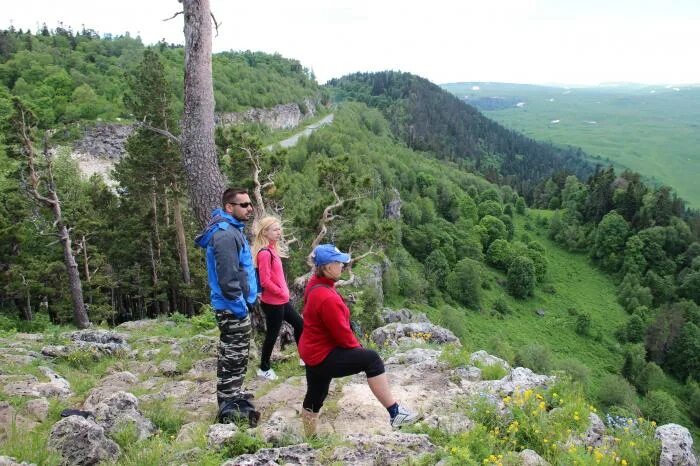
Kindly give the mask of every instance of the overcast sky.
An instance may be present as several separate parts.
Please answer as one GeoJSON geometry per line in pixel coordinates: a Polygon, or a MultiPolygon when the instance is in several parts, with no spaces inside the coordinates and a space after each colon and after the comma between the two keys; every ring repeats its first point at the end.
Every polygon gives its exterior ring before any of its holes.
{"type": "MultiPolygon", "coordinates": [[[[476,81],[531,83],[590,84],[619,81],[659,84],[700,83],[700,61],[697,54],[700,41],[700,0],[426,0],[211,0],[212,11],[221,24],[219,36],[214,38],[214,50],[258,50],[297,59],[305,66],[313,70],[320,82],[357,71],[401,70],[417,74],[437,83],[476,81]]],[[[163,39],[173,43],[183,43],[182,15],[168,22],[162,21],[178,11],[181,5],[175,0],[1,0],[0,27],[31,28],[34,32],[44,21],[52,30],[60,21],[76,30],[84,26],[103,33],[139,35],[146,45],[163,39]]]]}

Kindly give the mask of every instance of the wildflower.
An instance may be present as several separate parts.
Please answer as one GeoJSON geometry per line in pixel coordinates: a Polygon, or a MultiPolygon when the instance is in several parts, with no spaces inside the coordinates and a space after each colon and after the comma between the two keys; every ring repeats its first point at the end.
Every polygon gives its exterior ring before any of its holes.
{"type": "Polygon", "coordinates": [[[627,466],[628,464],[628,462],[624,459],[622,459],[620,463],[623,466],[627,466]]]}
{"type": "Polygon", "coordinates": [[[541,394],[537,393],[536,395],[536,399],[541,400],[543,400],[543,398],[541,394]]]}
{"type": "Polygon", "coordinates": [[[573,418],[575,421],[579,421],[580,419],[579,415],[577,414],[575,414],[573,418]]]}
{"type": "Polygon", "coordinates": [[[540,410],[544,410],[546,406],[545,402],[543,401],[542,400],[539,404],[539,408],[540,410]]]}
{"type": "Polygon", "coordinates": [[[656,422],[655,421],[651,421],[651,423],[650,423],[652,427],[655,427],[656,426],[656,422]]]}
{"type": "Polygon", "coordinates": [[[546,438],[544,438],[543,441],[544,443],[548,443],[550,441],[546,438]]]}
{"type": "Polygon", "coordinates": [[[555,392],[552,394],[553,398],[557,398],[559,395],[555,392]]]}
{"type": "Polygon", "coordinates": [[[633,441],[630,441],[629,444],[630,447],[633,447],[637,444],[633,441]]]}

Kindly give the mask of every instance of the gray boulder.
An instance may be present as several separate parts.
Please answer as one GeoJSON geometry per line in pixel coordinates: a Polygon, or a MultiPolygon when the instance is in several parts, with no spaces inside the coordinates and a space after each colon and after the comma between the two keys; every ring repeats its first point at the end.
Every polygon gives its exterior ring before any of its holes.
{"type": "Polygon", "coordinates": [[[480,368],[473,366],[466,367],[459,367],[453,370],[453,374],[458,377],[460,382],[473,382],[480,381],[482,377],[482,372],[480,368]]]}
{"type": "Polygon", "coordinates": [[[107,355],[111,355],[123,352],[129,352],[130,348],[128,344],[126,335],[110,331],[98,329],[86,329],[70,333],[70,337],[76,347],[94,349],[98,352],[107,355]]]}
{"type": "Polygon", "coordinates": [[[585,445],[593,447],[599,447],[603,444],[605,431],[605,425],[596,413],[589,413],[589,426],[587,430],[584,434],[584,438],[583,440],[585,445]]]}
{"type": "Polygon", "coordinates": [[[405,352],[397,353],[385,360],[385,364],[408,364],[431,363],[436,363],[441,355],[442,351],[426,348],[414,348],[405,352]]]}
{"type": "Polygon", "coordinates": [[[389,308],[384,308],[382,311],[382,319],[385,324],[394,323],[428,322],[430,322],[424,313],[415,313],[408,309],[404,308],[397,310],[393,310],[389,308]]]}
{"type": "Polygon", "coordinates": [[[91,389],[83,404],[82,409],[89,411],[94,411],[99,404],[109,398],[115,393],[121,391],[126,391],[138,383],[138,379],[132,372],[124,371],[108,375],[99,381],[98,385],[91,389]]]}
{"type": "Polygon", "coordinates": [[[0,456],[0,466],[36,466],[35,464],[22,461],[23,462],[18,462],[15,458],[7,456],[0,456]]]}
{"type": "Polygon", "coordinates": [[[210,426],[206,435],[208,446],[216,449],[221,448],[224,443],[231,438],[239,431],[235,424],[214,424],[210,426]]]}
{"type": "Polygon", "coordinates": [[[470,355],[470,363],[474,365],[487,366],[491,366],[496,365],[500,366],[507,371],[511,371],[511,368],[507,361],[495,356],[489,354],[483,350],[475,352],[470,355]]]}
{"type": "Polygon", "coordinates": [[[316,452],[308,444],[304,443],[285,447],[261,449],[254,454],[245,454],[224,463],[222,466],[268,466],[291,465],[308,466],[317,465],[316,452]]]}
{"type": "Polygon", "coordinates": [[[549,466],[549,463],[541,457],[538,453],[533,450],[529,449],[524,449],[519,454],[523,466],[549,466]]]}
{"type": "Polygon", "coordinates": [[[92,420],[77,416],[69,416],[57,422],[53,427],[49,436],[48,445],[57,451],[62,457],[62,464],[71,466],[94,465],[103,462],[116,460],[121,453],[119,446],[114,442],[105,436],[104,429],[92,420]]]}
{"type": "Polygon", "coordinates": [[[156,429],[152,422],[141,413],[138,408],[138,400],[133,394],[122,391],[118,391],[104,401],[98,404],[94,412],[95,422],[101,426],[107,434],[111,435],[118,431],[126,425],[133,424],[136,428],[139,440],[150,437],[156,429]]]}
{"type": "Polygon", "coordinates": [[[511,371],[508,375],[495,383],[493,388],[498,392],[504,395],[511,395],[517,390],[523,390],[539,388],[545,388],[553,383],[555,379],[555,377],[537,374],[527,368],[517,367],[511,371]]]}
{"type": "Polygon", "coordinates": [[[392,323],[376,329],[372,333],[371,338],[378,346],[387,346],[398,347],[404,340],[413,341],[422,341],[428,343],[435,343],[439,344],[452,343],[461,346],[457,337],[449,330],[427,322],[421,322],[419,323],[392,323]]]}
{"type": "Polygon", "coordinates": [[[263,438],[274,446],[279,446],[284,444],[299,443],[303,442],[302,428],[299,416],[294,408],[285,408],[274,412],[261,428],[261,433],[263,438]]]}
{"type": "Polygon", "coordinates": [[[687,428],[676,424],[667,424],[657,427],[655,437],[660,440],[662,449],[659,464],[661,466],[697,466],[698,462],[693,453],[693,440],[687,428]]]}
{"type": "Polygon", "coordinates": [[[403,464],[410,458],[414,458],[423,454],[432,453],[436,448],[431,442],[426,434],[412,434],[396,432],[392,432],[384,435],[359,434],[350,434],[343,439],[347,445],[336,447],[333,452],[332,460],[345,464],[349,464],[357,466],[373,466],[377,464],[390,465],[403,464]]]}

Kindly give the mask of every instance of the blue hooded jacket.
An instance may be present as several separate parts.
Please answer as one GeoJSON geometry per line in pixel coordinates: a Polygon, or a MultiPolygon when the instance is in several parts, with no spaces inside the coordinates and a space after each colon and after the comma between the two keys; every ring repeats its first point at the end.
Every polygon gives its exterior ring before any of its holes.
{"type": "Polygon", "coordinates": [[[228,311],[238,318],[244,318],[248,312],[248,305],[256,302],[258,292],[256,276],[249,244],[243,232],[244,224],[218,207],[212,213],[212,217],[209,223],[202,233],[195,238],[195,245],[206,249],[206,260],[211,303],[215,311],[228,311]]]}

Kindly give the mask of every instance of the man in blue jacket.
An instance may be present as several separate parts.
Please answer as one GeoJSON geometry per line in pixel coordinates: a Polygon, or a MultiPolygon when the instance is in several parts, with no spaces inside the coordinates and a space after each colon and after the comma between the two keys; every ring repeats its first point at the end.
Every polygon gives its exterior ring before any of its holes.
{"type": "Polygon", "coordinates": [[[242,393],[242,385],[247,368],[251,331],[249,309],[257,299],[257,289],[255,272],[250,247],[244,233],[244,223],[250,219],[253,209],[248,193],[244,188],[229,188],[222,194],[222,208],[214,209],[210,222],[204,230],[194,241],[198,246],[206,249],[206,260],[211,302],[220,332],[217,368],[217,399],[219,407],[217,418],[218,422],[234,422],[240,419],[248,419],[249,423],[254,427],[260,415],[242,393]]]}

